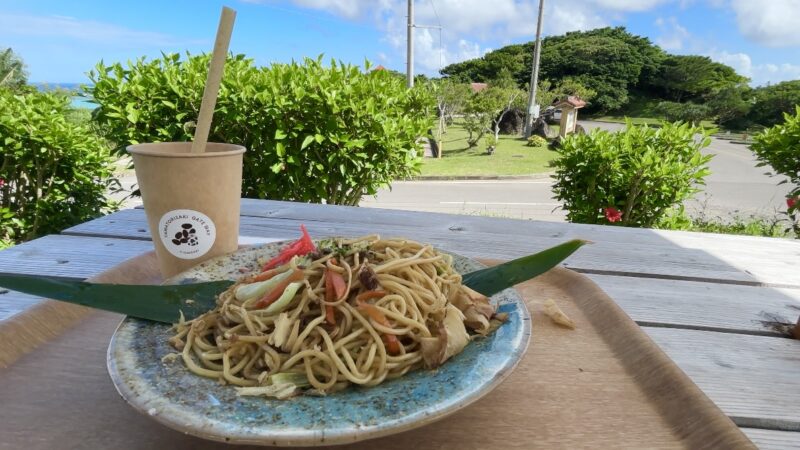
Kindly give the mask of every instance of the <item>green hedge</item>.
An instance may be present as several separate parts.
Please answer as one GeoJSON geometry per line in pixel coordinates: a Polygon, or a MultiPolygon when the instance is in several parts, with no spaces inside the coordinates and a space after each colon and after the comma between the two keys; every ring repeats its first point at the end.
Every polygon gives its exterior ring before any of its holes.
{"type": "MultiPolygon", "coordinates": [[[[239,55],[228,58],[209,140],[244,145],[248,150],[244,157],[243,195],[247,197],[356,205],[364,194],[374,194],[395,179],[410,177],[418,172],[422,154],[417,138],[426,135],[436,105],[429,89],[406,89],[402,80],[383,70],[371,71],[333,61],[326,67],[321,59],[305,59],[302,63],[278,64],[263,68],[255,67],[252,60],[239,55]]],[[[130,143],[191,140],[200,105],[209,56],[188,56],[184,59],[175,53],[152,61],[141,59],[127,66],[99,64],[90,76],[95,86],[87,89],[98,105],[93,117],[121,152],[130,143]]]]}
{"type": "Polygon", "coordinates": [[[557,198],[562,201],[569,221],[584,223],[617,223],[624,226],[652,227],[668,212],[698,191],[697,187],[709,173],[707,165],[711,157],[700,154],[700,149],[709,145],[710,139],[703,129],[683,124],[663,123],[660,128],[633,125],[629,122],[624,130],[616,132],[595,129],[589,134],[573,134],[564,140],[553,163],[556,181],[553,188],[557,198]],[[698,134],[703,137],[696,140],[698,134]]]}
{"type": "Polygon", "coordinates": [[[59,93],[39,93],[28,87],[16,93],[0,87],[0,242],[4,245],[34,238],[41,235],[58,232],[63,229],[99,216],[116,206],[105,197],[109,188],[118,184],[113,175],[114,161],[106,144],[88,126],[68,122],[65,117],[69,111],[69,97],[59,93]]]}
{"type": "Polygon", "coordinates": [[[769,165],[778,173],[787,177],[794,187],[787,198],[787,213],[791,227],[796,237],[800,239],[800,106],[796,106],[795,114],[785,114],[783,123],[767,129],[754,137],[754,142],[751,148],[759,160],[759,166],[769,165]]]}

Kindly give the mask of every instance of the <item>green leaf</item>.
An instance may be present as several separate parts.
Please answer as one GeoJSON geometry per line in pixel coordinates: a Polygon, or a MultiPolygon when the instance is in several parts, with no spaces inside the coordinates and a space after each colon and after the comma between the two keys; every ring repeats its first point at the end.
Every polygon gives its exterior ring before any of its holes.
{"type": "Polygon", "coordinates": [[[282,130],[278,129],[275,132],[275,138],[276,140],[280,140],[286,138],[287,134],[282,130]]]}
{"type": "Polygon", "coordinates": [[[214,308],[216,304],[216,296],[235,282],[226,280],[182,285],[142,285],[96,284],[79,281],[71,281],[53,277],[0,274],[0,286],[20,292],[128,315],[134,317],[168,323],[176,323],[182,310],[188,321],[214,308]]]}
{"type": "Polygon", "coordinates": [[[587,242],[583,240],[572,240],[538,253],[520,258],[495,266],[466,274],[462,278],[462,283],[483,295],[490,296],[514,285],[533,278],[546,272],[559,264],[587,242]]]}
{"type": "Polygon", "coordinates": [[[276,142],[276,153],[279,157],[283,157],[285,154],[285,147],[283,143],[282,142],[278,142],[277,144],[276,142]]]}
{"type": "Polygon", "coordinates": [[[314,136],[307,136],[304,140],[301,145],[301,150],[303,150],[314,141],[314,136]]]}

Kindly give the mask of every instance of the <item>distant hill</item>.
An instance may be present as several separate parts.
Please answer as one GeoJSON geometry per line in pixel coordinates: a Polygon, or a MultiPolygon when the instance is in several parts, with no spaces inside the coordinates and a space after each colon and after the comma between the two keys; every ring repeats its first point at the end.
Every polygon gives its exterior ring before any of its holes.
{"type": "MultiPolygon", "coordinates": [[[[540,78],[556,83],[568,77],[597,92],[589,107],[590,111],[603,112],[622,109],[629,103],[631,92],[635,91],[647,97],[679,102],[700,101],[719,89],[744,85],[748,81],[732,68],[703,56],[670,55],[645,37],[633,35],[623,27],[608,27],[582,32],[572,32],[542,39],[540,78]]],[[[527,88],[532,64],[533,42],[509,45],[488,53],[482,57],[446,66],[440,74],[463,81],[490,82],[503,71],[509,71],[520,86],[527,88]]]]}
{"type": "Polygon", "coordinates": [[[44,82],[35,82],[33,83],[28,83],[31,85],[42,91],[58,90],[59,89],[76,91],[79,90],[82,83],[76,83],[44,82]]]}

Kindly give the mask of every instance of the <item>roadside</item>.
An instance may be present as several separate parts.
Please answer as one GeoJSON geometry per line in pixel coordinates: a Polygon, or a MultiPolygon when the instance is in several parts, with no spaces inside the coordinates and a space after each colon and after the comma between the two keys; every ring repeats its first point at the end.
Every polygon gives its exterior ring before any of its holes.
{"type": "MultiPolygon", "coordinates": [[[[509,217],[509,218],[557,221],[565,221],[565,214],[557,200],[553,199],[551,190],[552,180],[541,174],[537,177],[523,180],[435,181],[394,182],[391,190],[381,190],[376,197],[364,197],[361,206],[396,209],[509,217]]],[[[713,138],[711,145],[703,152],[715,155],[710,164],[712,174],[706,179],[707,185],[700,188],[704,191],[686,204],[687,212],[694,217],[702,217],[714,221],[730,221],[737,217],[746,221],[751,216],[773,218],[776,211],[785,209],[785,197],[790,189],[789,184],[777,185],[781,178],[764,175],[765,169],[756,167],[756,159],[747,147],[725,140],[713,138]]],[[[614,130],[622,128],[623,124],[588,121],[580,121],[586,129],[599,128],[614,130]]]]}

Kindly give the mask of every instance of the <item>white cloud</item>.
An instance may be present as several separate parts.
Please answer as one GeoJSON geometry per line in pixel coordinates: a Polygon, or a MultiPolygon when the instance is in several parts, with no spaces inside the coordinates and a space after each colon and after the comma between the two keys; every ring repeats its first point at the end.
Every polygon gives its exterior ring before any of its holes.
{"type": "Polygon", "coordinates": [[[134,47],[165,47],[204,43],[206,40],[191,40],[179,39],[168,34],[149,31],[135,30],[108,23],[89,20],[83,20],[65,16],[41,16],[22,14],[14,14],[0,13],[0,36],[11,36],[52,37],[72,39],[106,45],[134,47]]]}
{"type": "Polygon", "coordinates": [[[731,0],[731,6],[736,15],[740,31],[747,37],[763,45],[774,47],[800,46],[800,0],[772,0],[764,1],[742,0],[731,0]]]}
{"type": "MultiPolygon", "coordinates": [[[[445,65],[481,56],[490,50],[480,42],[529,41],[534,39],[539,0],[434,0],[436,11],[430,2],[417,0],[415,4],[415,24],[425,26],[438,26],[441,22],[443,50],[440,48],[438,30],[418,27],[415,31],[415,53],[418,72],[437,73],[441,65],[445,65]]],[[[297,6],[324,11],[352,20],[372,18],[378,27],[386,33],[384,39],[399,55],[406,47],[406,24],[407,4],[405,0],[284,0],[297,6]]],[[[606,21],[596,12],[595,2],[606,2],[610,0],[577,0],[573,3],[552,2],[545,5],[544,35],[561,34],[568,31],[585,30],[607,25],[606,21]]],[[[618,4],[615,9],[632,7],[620,4],[625,2],[609,2],[618,4]]],[[[247,0],[252,3],[269,3],[269,0],[247,0]]],[[[664,0],[643,0],[654,5],[664,0]]]]}
{"type": "Polygon", "coordinates": [[[778,64],[769,63],[761,64],[753,64],[751,57],[747,54],[743,53],[730,53],[725,51],[717,52],[710,52],[709,56],[714,60],[728,65],[734,68],[738,73],[751,79],[751,85],[758,86],[770,83],[776,83],[789,80],[800,79],[800,65],[786,63],[778,64]]]}
{"type": "Polygon", "coordinates": [[[654,42],[666,50],[673,51],[682,49],[686,40],[691,36],[688,30],[679,24],[675,17],[670,17],[666,20],[659,17],[655,22],[655,24],[662,33],[654,42]]]}
{"type": "Polygon", "coordinates": [[[602,8],[620,11],[646,11],[664,3],[670,2],[672,0],[591,0],[591,2],[602,8]]]}
{"type": "MultiPolygon", "coordinates": [[[[435,74],[441,66],[480,56],[488,52],[487,43],[531,41],[534,37],[539,0],[434,0],[436,13],[429,1],[416,0],[415,20],[418,25],[435,26],[442,22],[442,43],[440,47],[438,30],[422,28],[415,29],[416,72],[435,74]]],[[[714,6],[729,5],[736,14],[740,29],[744,35],[761,43],[773,46],[800,45],[800,0],[772,0],[757,2],[750,0],[701,0],[714,6]]],[[[669,3],[684,8],[699,0],[574,0],[570,2],[550,1],[545,6],[544,35],[556,35],[571,31],[586,30],[608,25],[610,19],[623,20],[624,13],[646,11],[669,3]]],[[[386,61],[405,62],[407,0],[248,0],[259,4],[280,1],[289,2],[301,7],[325,11],[352,20],[372,20],[385,34],[384,41],[394,50],[386,61]]],[[[754,65],[749,56],[743,53],[714,52],[714,59],[731,65],[758,84],[797,77],[797,66],[790,64],[768,64],[754,65]]],[[[668,51],[687,50],[691,37],[690,32],[673,17],[659,18],[655,24],[662,34],[654,41],[668,51]]]]}

